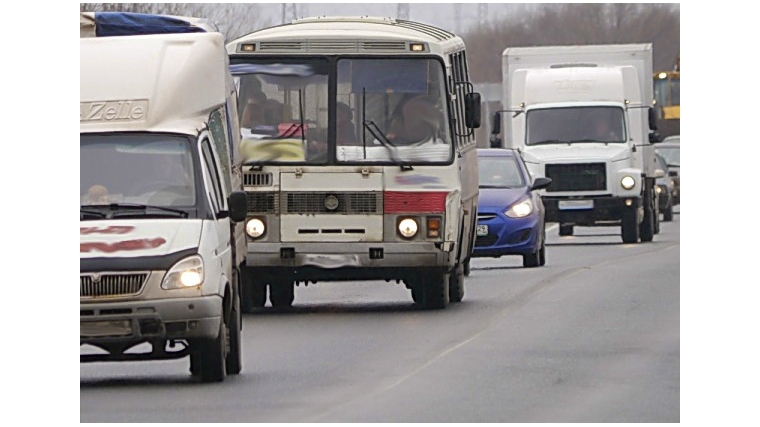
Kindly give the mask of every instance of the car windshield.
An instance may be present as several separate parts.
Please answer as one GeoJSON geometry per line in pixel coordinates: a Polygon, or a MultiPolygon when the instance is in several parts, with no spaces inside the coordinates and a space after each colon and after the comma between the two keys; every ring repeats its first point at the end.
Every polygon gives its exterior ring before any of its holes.
{"type": "Polygon", "coordinates": [[[525,181],[519,165],[516,158],[509,156],[484,156],[478,158],[479,180],[479,186],[482,188],[517,188],[525,186],[525,181]]]}
{"type": "Polygon", "coordinates": [[[663,156],[666,161],[668,166],[673,167],[680,167],[680,147],[660,147],[662,146],[656,148],[656,152],[663,156]]]}

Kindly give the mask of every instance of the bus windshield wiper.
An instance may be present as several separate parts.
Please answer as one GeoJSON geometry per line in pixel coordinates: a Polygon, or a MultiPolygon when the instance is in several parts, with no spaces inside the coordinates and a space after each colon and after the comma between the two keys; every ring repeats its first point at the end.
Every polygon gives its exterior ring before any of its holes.
{"type": "Polygon", "coordinates": [[[399,164],[400,168],[403,170],[413,170],[412,166],[398,158],[396,154],[397,154],[396,147],[379,128],[374,121],[364,121],[363,123],[366,129],[372,134],[375,139],[381,143],[388,151],[393,161],[399,164]]]}

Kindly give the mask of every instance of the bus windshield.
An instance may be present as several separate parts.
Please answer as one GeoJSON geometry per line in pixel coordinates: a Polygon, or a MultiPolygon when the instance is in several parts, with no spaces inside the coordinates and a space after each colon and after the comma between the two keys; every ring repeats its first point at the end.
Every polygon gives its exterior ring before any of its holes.
{"type": "Polygon", "coordinates": [[[451,155],[451,139],[444,99],[446,99],[442,64],[434,59],[357,58],[338,60],[337,110],[336,133],[337,161],[366,163],[395,161],[404,162],[447,162],[451,155]]]}
{"type": "Polygon", "coordinates": [[[453,155],[442,64],[439,60],[427,58],[393,58],[383,57],[341,58],[334,62],[322,57],[299,58],[249,58],[234,60],[230,68],[238,86],[242,140],[240,148],[246,163],[273,164],[293,163],[316,164],[363,164],[448,163],[453,155]],[[330,75],[337,79],[334,90],[330,89],[330,75]]]}

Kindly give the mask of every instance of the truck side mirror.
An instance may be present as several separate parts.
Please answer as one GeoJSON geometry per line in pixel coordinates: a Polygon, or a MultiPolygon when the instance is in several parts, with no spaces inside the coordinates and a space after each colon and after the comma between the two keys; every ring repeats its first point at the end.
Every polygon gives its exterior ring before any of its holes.
{"type": "Polygon", "coordinates": [[[648,121],[649,129],[655,132],[658,128],[657,123],[657,115],[655,109],[649,106],[648,111],[648,121]]]}
{"type": "Polygon", "coordinates": [[[494,113],[494,114],[491,134],[496,135],[500,134],[501,132],[501,113],[499,112],[494,113]]]}
{"type": "Polygon", "coordinates": [[[501,115],[499,111],[494,114],[492,125],[491,135],[489,140],[489,144],[490,148],[502,148],[502,140],[499,136],[501,132],[501,115]]]}
{"type": "Polygon", "coordinates": [[[652,143],[656,143],[661,142],[661,138],[659,133],[655,131],[656,132],[650,132],[648,136],[649,138],[649,142],[652,143]]]}
{"type": "Polygon", "coordinates": [[[479,93],[476,92],[466,93],[464,100],[465,100],[465,123],[468,128],[479,128],[481,123],[481,97],[479,93]]]}
{"type": "Polygon", "coordinates": [[[247,213],[247,200],[246,193],[242,191],[235,191],[230,194],[228,200],[229,214],[232,221],[236,222],[240,222],[245,220],[247,213]]]}

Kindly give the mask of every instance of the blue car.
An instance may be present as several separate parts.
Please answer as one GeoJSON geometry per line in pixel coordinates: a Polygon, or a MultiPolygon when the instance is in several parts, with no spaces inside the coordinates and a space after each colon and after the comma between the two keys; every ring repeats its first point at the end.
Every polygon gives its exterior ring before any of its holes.
{"type": "Polygon", "coordinates": [[[479,185],[480,190],[476,231],[476,241],[472,257],[500,257],[506,255],[522,255],[524,267],[545,266],[545,209],[537,190],[547,188],[551,183],[551,179],[543,177],[532,179],[523,160],[518,152],[510,149],[495,148],[491,149],[478,149],[479,185]]]}

